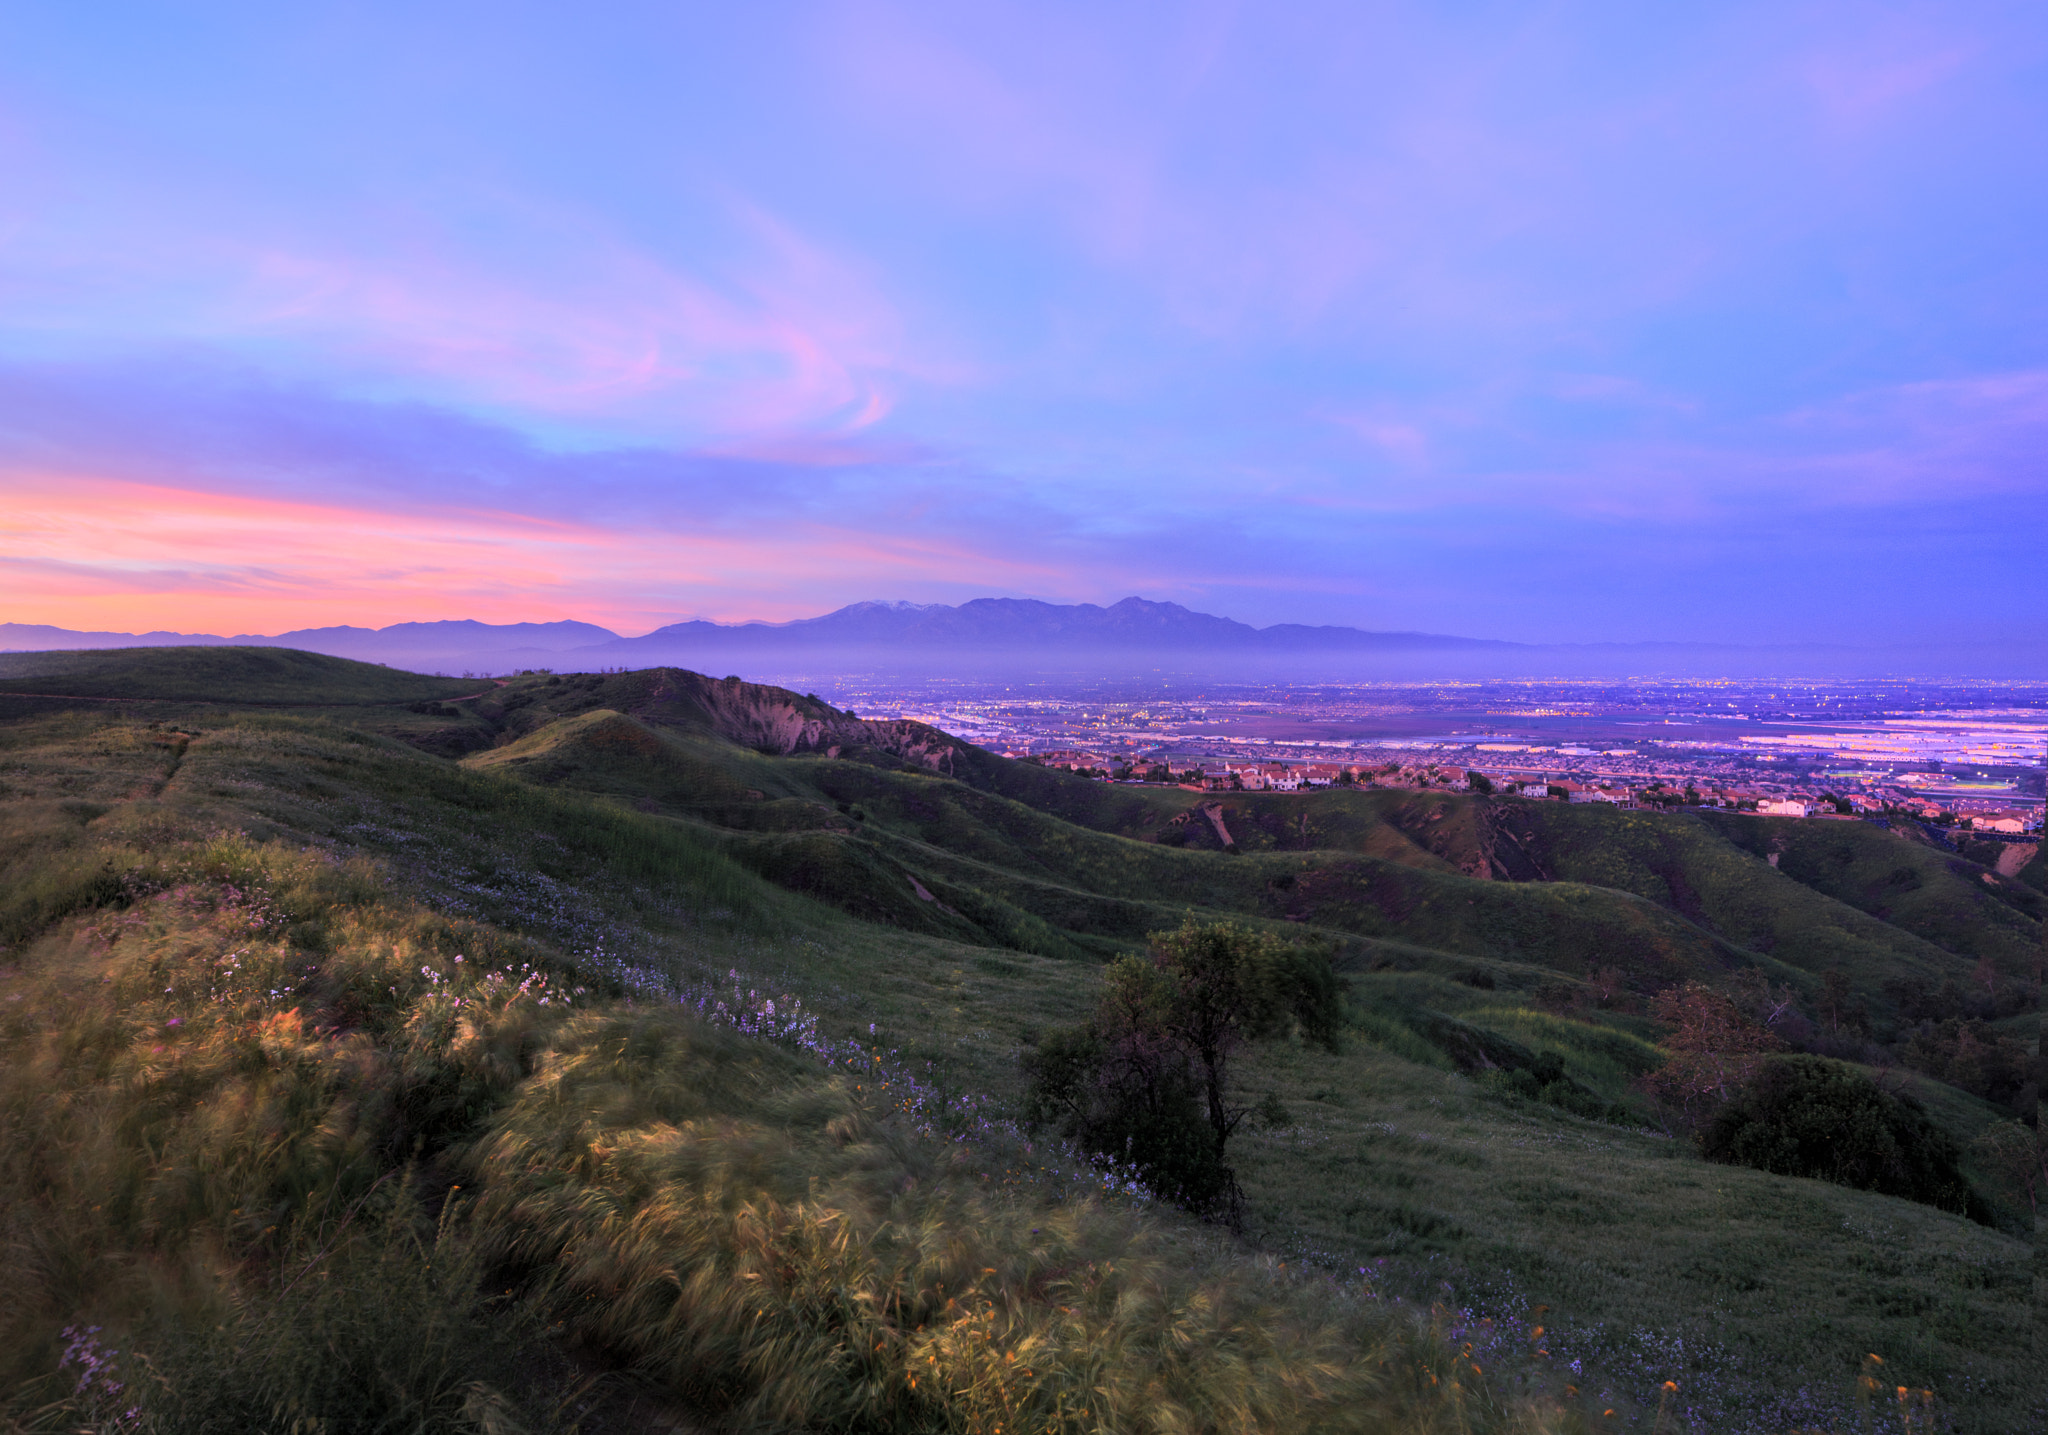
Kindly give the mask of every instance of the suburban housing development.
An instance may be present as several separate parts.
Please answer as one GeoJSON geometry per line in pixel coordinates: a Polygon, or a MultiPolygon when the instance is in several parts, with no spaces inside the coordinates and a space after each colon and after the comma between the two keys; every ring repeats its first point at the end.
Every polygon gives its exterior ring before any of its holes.
{"type": "Polygon", "coordinates": [[[1808,684],[1523,682],[1205,687],[1101,684],[1093,693],[1028,683],[894,686],[872,682],[835,688],[864,711],[915,717],[1006,755],[1118,782],[1166,782],[1207,791],[1294,792],[1338,786],[1486,791],[1526,799],[1649,808],[1709,807],[1824,820],[1895,817],[2013,839],[2041,830],[2044,754],[2048,754],[2048,685],[1808,684]]]}

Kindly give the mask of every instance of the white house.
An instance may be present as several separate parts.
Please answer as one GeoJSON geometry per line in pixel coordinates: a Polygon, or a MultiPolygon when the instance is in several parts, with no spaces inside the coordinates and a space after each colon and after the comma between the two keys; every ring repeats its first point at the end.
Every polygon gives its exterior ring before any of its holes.
{"type": "Polygon", "coordinates": [[[1757,809],[1760,814],[1808,817],[1812,815],[1813,805],[1802,800],[1790,798],[1780,800],[1760,802],[1757,809]]]}

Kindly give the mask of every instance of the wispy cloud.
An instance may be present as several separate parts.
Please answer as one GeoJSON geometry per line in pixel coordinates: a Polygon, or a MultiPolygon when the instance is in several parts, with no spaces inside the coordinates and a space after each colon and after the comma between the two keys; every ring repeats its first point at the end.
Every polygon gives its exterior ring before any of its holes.
{"type": "Polygon", "coordinates": [[[434,617],[577,616],[631,629],[687,613],[729,617],[805,617],[848,591],[1055,589],[1073,578],[1068,564],[1033,547],[1059,519],[997,500],[944,502],[948,479],[878,481],[853,452],[775,460],[679,450],[544,451],[500,427],[419,407],[344,401],[233,383],[162,385],[127,371],[0,373],[0,607],[20,621],[58,621],[90,592],[96,622],[248,626],[230,615],[256,599],[294,624],[434,617]]]}
{"type": "MultiPolygon", "coordinates": [[[[583,616],[630,628],[680,613],[789,617],[870,595],[953,600],[999,590],[1096,601],[1130,592],[1230,604],[1245,616],[1498,632],[1500,613],[1595,637],[1620,614],[1696,605],[1731,635],[1768,612],[1754,555],[1842,532],[1839,558],[1803,557],[1798,572],[1872,622],[1916,603],[1873,576],[1927,551],[1930,512],[2037,513],[2044,490],[2048,195],[2047,23],[2031,11],[1820,1],[1618,11],[1374,4],[934,7],[832,0],[815,7],[617,8],[571,21],[508,13],[488,33],[432,7],[191,29],[138,15],[124,48],[61,8],[8,23],[0,74],[0,537],[11,617],[103,601],[175,626],[267,626],[221,615],[258,602],[304,621],[439,616],[583,616]]],[[[1971,532],[1948,526],[1935,547],[1969,563],[1971,532]]]]}
{"type": "Polygon", "coordinates": [[[496,192],[468,200],[459,225],[415,214],[385,233],[307,233],[304,223],[265,215],[212,216],[202,225],[147,211],[122,217],[152,239],[142,247],[120,232],[81,235],[72,224],[17,222],[11,244],[0,234],[0,292],[14,292],[17,333],[59,353],[98,354],[136,344],[237,346],[262,361],[373,393],[403,393],[666,441],[743,441],[765,436],[852,436],[887,417],[906,375],[930,382],[952,372],[943,358],[915,356],[878,276],[741,198],[725,197],[712,221],[733,237],[730,256],[667,256],[596,217],[496,192]]]}

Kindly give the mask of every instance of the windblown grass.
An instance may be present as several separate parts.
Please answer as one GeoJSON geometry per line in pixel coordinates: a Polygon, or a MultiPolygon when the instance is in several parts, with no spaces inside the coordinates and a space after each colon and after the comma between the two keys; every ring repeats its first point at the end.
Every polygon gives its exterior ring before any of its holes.
{"type": "Polygon", "coordinates": [[[132,863],[121,877],[127,905],[102,910],[47,937],[9,978],[0,1011],[0,1176],[16,1296],[0,1314],[0,1379],[47,1361],[59,1328],[96,1309],[106,1321],[141,1319],[153,1303],[197,1298],[214,1282],[273,1268],[293,1242],[312,1239],[385,1179],[468,1131],[522,1076],[562,1008],[564,982],[541,967],[542,952],[503,933],[379,905],[374,869],[232,837],[184,845],[132,863]],[[126,1279],[137,1260],[148,1278],[126,1279]]]}
{"type": "Polygon", "coordinates": [[[801,1061],[671,1013],[587,1013],[570,1021],[543,1067],[473,1149],[470,1167],[481,1189],[479,1223],[515,1262],[555,1273],[561,1312],[587,1337],[628,1355],[704,1405],[756,1422],[842,1430],[995,1431],[1506,1428],[1526,1422],[1413,1317],[1359,1292],[1331,1293],[1246,1262],[1209,1234],[1088,1201],[1050,1209],[986,1186],[970,1160],[896,1135],[801,1061]]]}
{"type": "Polygon", "coordinates": [[[53,1383],[58,1395],[20,1422],[31,1429],[160,1432],[314,1430],[326,1435],[374,1435],[390,1431],[542,1432],[569,1427],[566,1408],[582,1391],[545,1363],[535,1369],[533,1346],[542,1333],[530,1302],[487,1293],[488,1272],[477,1245],[461,1233],[450,1202],[439,1223],[429,1220],[409,1187],[391,1184],[352,1208],[343,1224],[310,1222],[288,1243],[272,1280],[220,1287],[212,1300],[186,1307],[177,1321],[154,1320],[145,1347],[124,1352],[97,1339],[100,1331],[71,1329],[67,1367],[53,1383]],[[567,1397],[548,1398],[550,1382],[567,1397]]]}
{"type": "Polygon", "coordinates": [[[1552,1429],[1559,1412],[1505,1397],[1410,1309],[1280,1275],[1176,1219],[998,1188],[957,1149],[912,1136],[868,1110],[846,1081],[804,1057],[669,1008],[626,1007],[583,988],[532,940],[393,900],[376,865],[227,835],[130,853],[115,902],[58,924],[9,973],[0,1007],[0,1186],[15,1297],[0,1312],[0,1370],[26,1428],[86,1420],[107,1429],[469,1429],[549,1423],[559,1392],[532,1388],[533,1309],[552,1314],[551,1336],[633,1364],[700,1409],[741,1425],[886,1430],[1552,1429]],[[66,1387],[88,1322],[121,1342],[101,1385],[66,1387]],[[484,1296],[487,1272],[513,1273],[501,1310],[484,1296]]]}
{"type": "MultiPolygon", "coordinates": [[[[467,1429],[573,1422],[565,1360],[654,1371],[712,1422],[968,1429],[998,1410],[1078,1421],[1143,1406],[1162,1428],[1504,1428],[1573,1421],[1521,1392],[1585,1386],[1646,1427],[1665,1378],[1682,1385],[1667,1413],[1706,1429],[1771,1431],[1838,1422],[1861,1352],[1878,1349],[1961,1430],[2018,1429],[2042,1389],[2009,1332],[2025,1305],[2026,1249],[2014,1240],[1882,1197],[1697,1163],[1668,1140],[1491,1091],[1401,1018],[1417,1006],[1561,1058],[1581,1080],[1639,1055],[1640,1018],[1555,1018],[1524,1003],[1558,968],[1362,940],[1354,964],[1361,1036],[1342,1055],[1275,1047],[1246,1066],[1252,1096],[1278,1096],[1293,1123],[1247,1137],[1246,1177],[1263,1239],[1288,1268],[1223,1246],[1169,1213],[1048,1201],[1043,1165],[972,1131],[886,1113],[902,1095],[676,1012],[669,993],[739,966],[767,990],[799,992],[835,1050],[857,1037],[927,1082],[1000,1115],[1020,1040],[1078,1016],[1088,969],[1071,958],[855,921],[761,880],[702,815],[522,783],[299,716],[163,715],[155,730],[113,706],[0,727],[0,1065],[0,1231],[11,1279],[0,1313],[0,1383],[67,1429],[122,1414],[73,1399],[89,1325],[159,1428],[259,1428],[332,1401],[317,1355],[389,1391],[393,1427],[467,1429]],[[1560,1370],[1521,1387],[1530,1327],[1541,1322],[1560,1370]],[[1360,1268],[1418,1305],[1372,1299],[1321,1274],[1360,1268]],[[1457,1307],[1433,1332],[1429,1302],[1457,1307]]],[[[1313,884],[1299,852],[1232,859],[1066,835],[998,799],[976,799],[989,842],[1001,835],[1049,901],[1095,901],[1084,886],[1146,892],[1152,875],[1227,871],[1270,917],[1313,884]]],[[[964,902],[998,861],[951,813],[914,810],[952,786],[914,773],[843,789],[886,856],[987,932],[992,922],[964,902]],[[980,857],[945,870],[926,854],[955,841],[980,857]]],[[[744,756],[752,812],[862,776],[857,764],[744,756]]],[[[1416,868],[1423,876],[1511,909],[1511,890],[1416,868]]],[[[1419,936],[1468,920],[1430,907],[1410,923],[1419,936]]],[[[1386,918],[1419,893],[1390,883],[1386,918]]]]}

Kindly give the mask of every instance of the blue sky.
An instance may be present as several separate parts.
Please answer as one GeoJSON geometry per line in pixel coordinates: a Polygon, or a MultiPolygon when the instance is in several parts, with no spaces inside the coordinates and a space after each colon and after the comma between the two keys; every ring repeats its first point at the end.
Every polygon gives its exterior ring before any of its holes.
{"type": "Polygon", "coordinates": [[[2037,552],[2048,523],[2048,16],[2038,5],[509,5],[13,7],[0,34],[0,617],[73,626],[268,631],[318,622],[579,617],[634,632],[683,616],[797,618],[863,598],[1170,599],[1253,622],[1309,621],[1547,640],[2032,641],[2048,636],[2037,552]]]}

